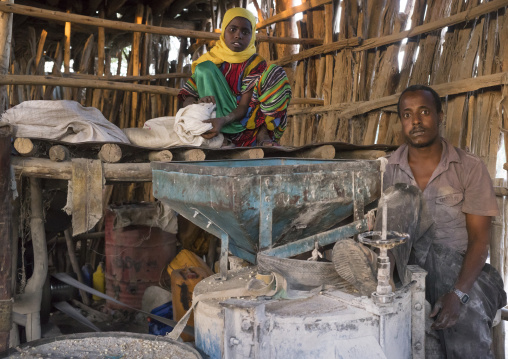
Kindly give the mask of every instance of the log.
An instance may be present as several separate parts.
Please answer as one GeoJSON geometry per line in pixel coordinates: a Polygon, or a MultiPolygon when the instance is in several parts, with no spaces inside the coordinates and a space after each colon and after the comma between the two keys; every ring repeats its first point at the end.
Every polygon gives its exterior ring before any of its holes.
{"type": "Polygon", "coordinates": [[[283,11],[265,20],[258,22],[255,29],[261,29],[268,26],[278,22],[284,21],[292,17],[296,14],[327,4],[332,2],[332,0],[310,0],[310,1],[283,11]]]}
{"type": "Polygon", "coordinates": [[[49,150],[49,156],[51,161],[58,162],[66,161],[70,160],[70,153],[67,147],[60,145],[53,145],[49,150]]]}
{"type": "Polygon", "coordinates": [[[342,40],[319,46],[314,47],[310,49],[302,51],[294,55],[286,56],[279,59],[271,62],[280,66],[283,66],[287,64],[305,59],[313,56],[325,54],[336,51],[342,50],[342,49],[355,47],[361,43],[361,38],[357,37],[353,38],[342,40]]]}
{"type": "MultiPolygon", "coordinates": [[[[142,32],[163,35],[201,39],[214,40],[219,40],[220,34],[211,32],[159,27],[140,24],[134,24],[117,21],[108,20],[73,14],[46,10],[28,6],[13,4],[6,4],[0,3],[0,11],[3,12],[29,16],[55,21],[59,21],[118,30],[134,32],[142,32]]],[[[281,44],[291,44],[322,45],[323,39],[302,39],[287,37],[275,37],[264,35],[258,35],[257,40],[261,42],[267,42],[281,44]]]]}
{"type": "MultiPolygon", "coordinates": [[[[331,145],[321,145],[321,146],[310,148],[305,148],[297,151],[285,152],[284,157],[308,158],[323,159],[334,159],[335,155],[335,148],[331,145]]],[[[278,157],[282,156],[280,152],[269,152],[265,152],[265,157],[278,157]]]]}
{"type": "Polygon", "coordinates": [[[335,155],[335,159],[354,159],[371,160],[375,160],[381,157],[385,157],[386,156],[386,152],[385,151],[375,150],[354,150],[350,151],[345,151],[337,152],[335,155]]]}
{"type": "Polygon", "coordinates": [[[211,151],[206,153],[206,159],[208,160],[237,159],[235,160],[254,159],[259,159],[264,157],[264,151],[260,148],[252,148],[254,149],[239,150],[235,150],[227,151],[229,150],[215,151],[211,151]]]}
{"type": "Polygon", "coordinates": [[[206,156],[205,152],[203,150],[199,149],[189,149],[191,150],[175,151],[173,153],[173,160],[178,161],[201,161],[205,160],[206,156]]]}
{"type": "Polygon", "coordinates": [[[33,156],[38,152],[38,148],[34,144],[29,138],[16,138],[14,142],[14,147],[19,154],[25,157],[29,157],[33,156]]]}
{"type": "Polygon", "coordinates": [[[103,162],[111,163],[115,163],[120,161],[122,157],[122,151],[120,147],[116,144],[109,143],[107,144],[102,145],[101,149],[98,154],[98,158],[103,162]]]}
{"type": "Polygon", "coordinates": [[[149,153],[148,157],[149,161],[153,161],[168,162],[172,161],[173,157],[173,154],[168,150],[163,150],[161,151],[153,151],[149,153]]]}
{"type": "Polygon", "coordinates": [[[68,78],[63,78],[51,76],[10,75],[0,75],[0,85],[50,85],[76,88],[83,87],[90,88],[116,90],[149,93],[169,95],[177,96],[180,90],[180,89],[158,86],[134,84],[127,84],[119,82],[115,82],[98,80],[91,80],[68,78]]]}
{"type": "Polygon", "coordinates": [[[0,128],[0,171],[3,175],[0,178],[0,246],[2,249],[0,252],[0,264],[2,268],[0,271],[0,353],[6,351],[9,347],[9,334],[12,324],[12,303],[11,299],[13,296],[12,279],[13,275],[12,268],[13,253],[12,240],[12,207],[11,202],[12,198],[11,185],[11,176],[5,174],[10,173],[11,131],[9,127],[5,126],[0,128]]]}

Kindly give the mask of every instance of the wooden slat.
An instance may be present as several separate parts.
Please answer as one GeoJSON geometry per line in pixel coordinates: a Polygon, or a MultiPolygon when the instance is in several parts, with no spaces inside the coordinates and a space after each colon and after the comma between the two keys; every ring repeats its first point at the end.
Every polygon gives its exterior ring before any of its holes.
{"type": "MultiPolygon", "coordinates": [[[[51,11],[33,7],[14,4],[8,4],[0,3],[0,11],[29,16],[55,21],[70,22],[78,24],[101,27],[112,29],[135,32],[143,32],[163,35],[194,38],[200,39],[215,40],[219,39],[220,34],[211,32],[180,29],[154,26],[150,26],[139,24],[131,24],[119,21],[106,20],[85,16],[55,11],[51,11]]],[[[320,45],[324,42],[320,39],[301,39],[286,37],[274,37],[260,34],[256,39],[261,42],[267,42],[281,44],[297,44],[320,45]]]]}
{"type": "Polygon", "coordinates": [[[99,160],[77,159],[72,159],[72,220],[73,234],[77,235],[88,231],[99,221],[103,214],[102,203],[102,194],[103,172],[102,165],[99,160]]]}
{"type": "Polygon", "coordinates": [[[283,57],[279,59],[271,62],[278,65],[283,66],[290,63],[302,60],[306,58],[318,55],[328,54],[328,53],[351,47],[355,47],[361,43],[361,39],[358,37],[355,38],[347,39],[334,42],[320,46],[314,47],[310,49],[302,51],[297,54],[283,57]]]}
{"type": "Polygon", "coordinates": [[[256,26],[257,30],[281,21],[287,20],[296,14],[318,7],[332,2],[332,0],[312,0],[284,11],[258,23],[256,26]]]}

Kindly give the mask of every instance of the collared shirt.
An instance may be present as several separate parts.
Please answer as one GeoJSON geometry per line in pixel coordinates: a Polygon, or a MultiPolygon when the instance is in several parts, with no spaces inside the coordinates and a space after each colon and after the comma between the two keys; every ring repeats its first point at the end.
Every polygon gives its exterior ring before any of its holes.
{"type": "MultiPolygon", "coordinates": [[[[477,157],[451,145],[446,140],[442,139],[443,147],[441,159],[423,192],[423,197],[435,223],[435,236],[434,243],[442,244],[453,248],[464,254],[468,244],[468,236],[466,226],[466,213],[485,216],[495,216],[499,214],[498,208],[490,176],[483,162],[477,157]]],[[[386,188],[396,183],[410,184],[418,187],[408,162],[408,147],[406,143],[397,149],[389,158],[384,177],[384,187],[386,188]]]]}

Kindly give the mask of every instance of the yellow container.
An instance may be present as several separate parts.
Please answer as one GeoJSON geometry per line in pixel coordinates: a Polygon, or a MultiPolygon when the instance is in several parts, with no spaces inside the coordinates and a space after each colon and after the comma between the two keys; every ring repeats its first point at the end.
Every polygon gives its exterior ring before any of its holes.
{"type": "Polygon", "coordinates": [[[201,258],[191,251],[184,249],[182,249],[170,263],[167,268],[168,275],[171,275],[174,270],[186,268],[191,267],[199,267],[205,270],[205,274],[206,272],[208,277],[214,273],[201,258]]]}
{"type": "MultiPolygon", "coordinates": [[[[93,288],[103,293],[105,293],[105,280],[104,267],[104,263],[100,262],[98,265],[97,269],[93,274],[92,278],[93,288]]],[[[93,300],[100,300],[103,298],[94,295],[92,296],[93,300]]]]}
{"type": "MultiPolygon", "coordinates": [[[[176,269],[172,271],[171,278],[171,287],[173,311],[173,316],[174,320],[179,321],[192,305],[192,298],[195,285],[205,278],[209,276],[208,271],[201,267],[187,267],[189,268],[176,269]]],[[[194,340],[193,336],[183,333],[181,336],[182,340],[186,342],[194,340]]],[[[186,325],[193,326],[194,322],[193,314],[191,314],[186,325]]]]}

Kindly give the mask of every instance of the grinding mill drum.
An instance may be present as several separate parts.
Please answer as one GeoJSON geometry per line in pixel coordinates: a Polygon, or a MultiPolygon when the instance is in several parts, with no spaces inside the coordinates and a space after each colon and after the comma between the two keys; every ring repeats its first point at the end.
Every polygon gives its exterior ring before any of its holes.
{"type": "Polygon", "coordinates": [[[312,249],[316,240],[322,245],[335,242],[338,238],[353,235],[367,230],[366,221],[360,221],[324,239],[322,233],[335,226],[355,212],[355,219],[363,220],[363,206],[379,198],[380,192],[379,161],[357,161],[269,158],[268,159],[192,162],[152,163],[152,171],[154,196],[200,227],[220,238],[232,254],[253,263],[257,252],[278,247],[278,253],[270,254],[282,257],[289,257],[312,249]]]}
{"type": "MultiPolygon", "coordinates": [[[[371,358],[424,358],[425,352],[424,316],[425,272],[418,267],[409,266],[411,282],[398,290],[384,302],[361,296],[353,289],[337,286],[337,281],[319,283],[318,279],[296,283],[300,286],[291,287],[299,277],[290,271],[283,274],[280,268],[273,270],[271,277],[284,276],[279,282],[288,284],[276,294],[247,296],[232,293],[245,293],[258,270],[253,267],[227,273],[227,256],[229,252],[252,263],[256,263],[256,255],[274,259],[271,263],[283,262],[293,256],[313,250],[316,244],[322,246],[368,231],[372,224],[370,216],[364,216],[365,206],[379,198],[381,178],[379,161],[349,161],[271,158],[255,160],[239,160],[177,163],[152,163],[152,172],[154,196],[167,204],[192,222],[221,239],[221,272],[198,283],[194,290],[195,308],[194,316],[196,347],[212,359],[227,358],[340,358],[344,359],[371,358]]],[[[268,275],[260,260],[260,277],[268,275]]]]}

